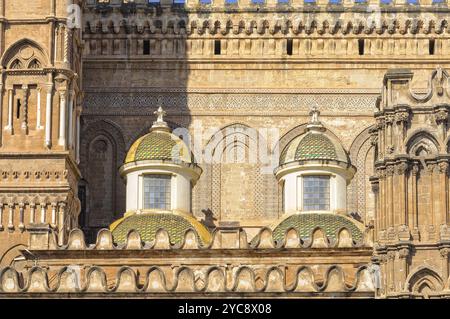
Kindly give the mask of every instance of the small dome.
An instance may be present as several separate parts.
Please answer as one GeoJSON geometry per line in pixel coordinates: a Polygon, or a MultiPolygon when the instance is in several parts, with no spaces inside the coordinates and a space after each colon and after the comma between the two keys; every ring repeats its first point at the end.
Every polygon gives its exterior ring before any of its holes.
{"type": "Polygon", "coordinates": [[[128,234],[130,230],[135,230],[140,234],[142,242],[150,242],[154,240],[156,233],[159,229],[163,229],[167,231],[169,235],[172,244],[183,244],[185,232],[190,229],[194,230],[201,245],[208,245],[211,241],[212,237],[207,228],[193,217],[187,214],[171,212],[144,212],[138,214],[133,212],[125,214],[125,217],[113,223],[110,227],[115,243],[121,244],[125,243],[128,234]]]}
{"type": "Polygon", "coordinates": [[[279,241],[283,239],[287,230],[294,228],[302,239],[309,238],[316,227],[320,227],[326,234],[330,238],[337,239],[338,231],[342,228],[346,228],[351,234],[353,240],[359,242],[363,237],[363,233],[355,224],[355,223],[345,216],[329,213],[296,213],[289,216],[280,222],[273,230],[273,236],[275,240],[279,241]]]}
{"type": "Polygon", "coordinates": [[[180,138],[166,130],[154,130],[135,141],[128,152],[125,160],[125,164],[131,162],[147,160],[156,160],[192,163],[192,157],[186,144],[180,138]]]}
{"type": "Polygon", "coordinates": [[[322,134],[318,134],[308,133],[300,142],[296,150],[295,156],[295,160],[321,159],[330,159],[335,160],[337,159],[336,150],[333,144],[328,137],[322,134]]]}
{"type": "Polygon", "coordinates": [[[347,162],[347,156],[345,151],[339,143],[333,143],[331,139],[323,132],[311,131],[294,139],[289,143],[283,151],[280,158],[280,165],[282,165],[290,162],[316,160],[332,160],[336,161],[347,162]]]}
{"type": "Polygon", "coordinates": [[[193,158],[186,143],[179,137],[171,133],[171,130],[163,118],[167,113],[161,107],[153,114],[157,115],[157,119],[153,124],[149,133],[136,140],[131,147],[128,152],[125,160],[125,164],[132,162],[143,161],[171,161],[177,163],[183,162],[186,163],[193,163],[193,158]]]}

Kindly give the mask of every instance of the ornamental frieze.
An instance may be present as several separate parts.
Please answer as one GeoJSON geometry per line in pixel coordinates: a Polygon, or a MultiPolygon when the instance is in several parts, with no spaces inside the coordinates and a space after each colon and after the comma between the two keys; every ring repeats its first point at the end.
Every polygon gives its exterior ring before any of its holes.
{"type": "Polygon", "coordinates": [[[217,111],[251,112],[252,111],[273,113],[300,112],[309,112],[311,105],[326,106],[326,112],[335,113],[343,113],[356,112],[363,114],[372,115],[377,95],[340,94],[215,94],[181,93],[156,93],[152,92],[124,93],[94,93],[89,92],[85,95],[83,115],[98,114],[151,114],[156,106],[164,105],[167,110],[190,114],[190,112],[217,111]]]}

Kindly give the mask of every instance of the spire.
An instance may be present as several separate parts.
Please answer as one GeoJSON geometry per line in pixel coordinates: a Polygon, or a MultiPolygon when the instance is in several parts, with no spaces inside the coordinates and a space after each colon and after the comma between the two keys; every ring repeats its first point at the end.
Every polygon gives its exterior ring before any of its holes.
{"type": "Polygon", "coordinates": [[[322,131],[325,129],[322,124],[320,120],[319,121],[320,112],[317,107],[318,106],[312,106],[311,109],[309,113],[310,117],[310,120],[307,126],[307,129],[310,130],[317,130],[322,131]]]}
{"type": "Polygon", "coordinates": [[[164,117],[167,113],[165,112],[161,106],[160,106],[157,111],[154,112],[154,113],[157,117],[157,119],[153,124],[150,130],[152,131],[155,130],[168,130],[170,131],[168,124],[164,121],[164,117]]]}

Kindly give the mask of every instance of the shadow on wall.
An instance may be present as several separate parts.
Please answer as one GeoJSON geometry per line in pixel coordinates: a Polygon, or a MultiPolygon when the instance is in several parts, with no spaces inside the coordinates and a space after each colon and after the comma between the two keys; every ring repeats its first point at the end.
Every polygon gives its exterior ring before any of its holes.
{"type": "Polygon", "coordinates": [[[79,197],[82,203],[80,218],[80,226],[86,234],[87,242],[92,242],[98,230],[109,226],[111,222],[123,216],[125,209],[125,184],[118,171],[125,158],[127,150],[136,139],[147,133],[155,118],[154,112],[161,105],[167,113],[167,121],[172,128],[181,127],[189,127],[191,121],[187,103],[186,86],[189,74],[185,53],[191,48],[185,32],[189,21],[183,4],[174,4],[167,6],[162,6],[158,3],[142,1],[120,4],[96,3],[92,1],[85,6],[83,16],[83,37],[85,42],[83,72],[83,79],[85,95],[81,124],[80,168],[83,178],[79,190],[79,197]]]}

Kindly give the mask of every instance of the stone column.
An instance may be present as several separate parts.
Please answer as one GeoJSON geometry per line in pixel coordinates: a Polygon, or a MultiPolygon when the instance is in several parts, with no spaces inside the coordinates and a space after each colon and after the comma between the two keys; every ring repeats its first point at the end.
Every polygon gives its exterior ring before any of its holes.
{"type": "Polygon", "coordinates": [[[46,222],[46,208],[47,204],[45,203],[40,203],[41,211],[40,222],[41,224],[45,224],[46,222]]]}
{"type": "Polygon", "coordinates": [[[400,240],[409,240],[408,220],[407,197],[408,192],[407,185],[407,181],[406,174],[408,166],[407,162],[402,162],[397,164],[395,168],[395,172],[397,176],[398,187],[394,194],[396,194],[396,201],[398,201],[398,205],[399,209],[396,213],[399,227],[398,228],[399,236],[400,240]]]}
{"type": "Polygon", "coordinates": [[[76,161],[79,165],[80,161],[80,122],[80,110],[77,109],[76,116],[76,161]]]}
{"type": "Polygon", "coordinates": [[[409,272],[408,266],[409,248],[405,247],[400,249],[398,253],[401,266],[399,273],[398,284],[399,282],[398,292],[406,292],[407,290],[406,280],[409,272]]]}
{"type": "Polygon", "coordinates": [[[385,152],[386,154],[390,154],[393,153],[394,149],[393,138],[393,129],[394,115],[390,114],[389,114],[385,116],[386,130],[386,135],[387,133],[386,142],[386,147],[385,152]]]}
{"type": "Polygon", "coordinates": [[[15,206],[14,203],[10,203],[9,205],[8,203],[9,209],[8,227],[8,229],[11,231],[15,230],[14,229],[14,210],[15,206]]]}
{"type": "Polygon", "coordinates": [[[449,166],[448,162],[438,162],[439,174],[439,183],[440,197],[439,201],[440,205],[439,212],[440,210],[440,224],[443,225],[450,223],[448,216],[449,207],[448,204],[448,196],[449,192],[448,185],[448,170],[449,166]]]}
{"type": "Polygon", "coordinates": [[[20,231],[24,231],[25,227],[24,222],[24,214],[25,204],[23,203],[19,203],[19,229],[20,231]]]}
{"type": "Polygon", "coordinates": [[[68,115],[68,145],[69,149],[71,149],[73,145],[73,134],[74,136],[73,127],[73,113],[74,97],[75,93],[74,91],[70,91],[69,96],[68,115]]]}
{"type": "Polygon", "coordinates": [[[374,227],[375,227],[374,234],[375,236],[374,241],[379,240],[379,232],[381,228],[380,219],[380,214],[379,195],[380,197],[379,190],[379,177],[372,177],[369,179],[371,184],[372,190],[375,195],[375,215],[374,222],[375,220],[374,227]]]}
{"type": "Polygon", "coordinates": [[[5,129],[7,131],[11,134],[13,134],[13,99],[14,101],[13,94],[14,96],[13,88],[11,87],[9,88],[7,88],[8,96],[8,121],[6,126],[5,129]]]}
{"type": "Polygon", "coordinates": [[[396,145],[397,143],[397,149],[399,153],[403,154],[406,152],[404,143],[403,142],[406,137],[406,126],[409,119],[409,112],[405,110],[402,110],[395,114],[395,119],[397,123],[397,127],[398,131],[396,145]]]}
{"type": "Polygon", "coordinates": [[[31,204],[30,202],[30,224],[34,224],[35,223],[36,213],[36,205],[33,201],[31,204]]]}
{"type": "Polygon", "coordinates": [[[436,196],[435,192],[436,192],[434,185],[434,172],[436,168],[436,164],[434,163],[429,163],[426,168],[429,179],[430,196],[429,215],[431,218],[428,225],[427,224],[428,238],[430,240],[434,240],[435,238],[435,224],[436,218],[435,213],[436,215],[435,204],[436,196]]]}
{"type": "Polygon", "coordinates": [[[394,251],[388,251],[387,255],[388,271],[388,287],[387,285],[388,292],[394,292],[395,290],[395,258],[396,252],[394,251]]]}
{"type": "Polygon", "coordinates": [[[450,288],[448,285],[449,285],[449,280],[448,282],[449,274],[449,257],[450,247],[446,247],[441,249],[440,250],[442,269],[442,276],[444,283],[444,290],[450,288]]]}
{"type": "Polygon", "coordinates": [[[55,228],[57,225],[57,218],[56,213],[57,203],[53,202],[52,204],[51,202],[51,209],[52,207],[51,214],[51,220],[50,224],[52,228],[55,228]]]}
{"type": "Polygon", "coordinates": [[[382,239],[381,232],[385,231],[387,227],[386,206],[386,179],[385,172],[384,168],[378,170],[379,184],[379,224],[380,224],[378,236],[382,239]]]}
{"type": "Polygon", "coordinates": [[[28,98],[29,90],[27,85],[22,85],[23,105],[23,111],[21,115],[21,129],[26,133],[24,134],[28,134],[28,98]]]}
{"type": "Polygon", "coordinates": [[[41,130],[43,128],[41,125],[41,95],[42,87],[38,87],[37,90],[37,101],[36,118],[36,128],[37,130],[41,130]]]}
{"type": "Polygon", "coordinates": [[[52,145],[52,132],[51,134],[52,128],[52,103],[53,87],[53,83],[47,83],[46,86],[47,93],[46,102],[46,113],[45,134],[45,146],[49,149],[52,145]]]}
{"type": "Polygon", "coordinates": [[[384,133],[385,124],[384,117],[379,117],[376,119],[379,137],[378,135],[378,143],[379,147],[378,149],[379,153],[378,156],[379,158],[383,158],[385,153],[385,131],[384,133]]]}
{"type": "MultiPolygon", "coordinates": [[[[0,128],[1,126],[3,122],[3,90],[3,84],[1,81],[3,75],[0,73],[0,128]]],[[[0,130],[0,147],[2,144],[2,132],[1,127],[0,130]]],[[[0,222],[1,224],[1,220],[0,222]]]]}
{"type": "Polygon", "coordinates": [[[2,203],[0,203],[0,231],[3,231],[4,230],[3,221],[3,214],[4,204],[2,203]]]}
{"type": "Polygon", "coordinates": [[[394,211],[393,207],[394,203],[393,199],[394,199],[393,193],[394,193],[393,185],[394,165],[390,165],[386,167],[386,181],[387,187],[386,191],[387,193],[386,200],[387,210],[386,208],[387,220],[387,229],[391,231],[394,225],[394,211]]]}
{"type": "Polygon", "coordinates": [[[413,238],[418,240],[419,238],[418,219],[418,187],[418,175],[420,170],[418,164],[414,164],[412,167],[411,173],[412,195],[412,212],[413,216],[412,221],[412,232],[413,238]]]}
{"type": "Polygon", "coordinates": [[[58,226],[58,244],[62,246],[65,242],[65,223],[66,213],[65,208],[66,210],[66,205],[63,201],[63,203],[59,203],[59,207],[58,226]]]}
{"type": "Polygon", "coordinates": [[[64,90],[60,90],[59,93],[60,98],[59,109],[60,113],[59,124],[59,137],[58,144],[62,146],[63,146],[65,150],[67,146],[66,140],[67,120],[67,101],[66,97],[68,92],[64,90]]]}

